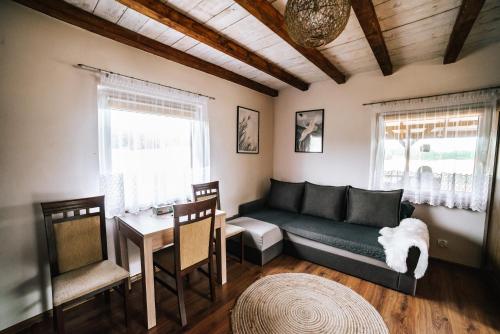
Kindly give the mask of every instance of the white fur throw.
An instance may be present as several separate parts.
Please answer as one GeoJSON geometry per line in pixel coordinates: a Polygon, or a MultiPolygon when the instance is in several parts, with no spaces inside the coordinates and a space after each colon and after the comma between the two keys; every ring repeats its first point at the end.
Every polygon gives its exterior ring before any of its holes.
{"type": "Polygon", "coordinates": [[[399,226],[393,228],[385,227],[378,232],[382,235],[378,238],[378,242],[384,247],[387,265],[394,270],[401,273],[407,273],[407,268],[406,261],[410,247],[414,246],[420,249],[420,256],[414,274],[416,280],[424,276],[428,264],[429,233],[425,223],[418,219],[410,218],[406,218],[401,221],[399,226]]]}

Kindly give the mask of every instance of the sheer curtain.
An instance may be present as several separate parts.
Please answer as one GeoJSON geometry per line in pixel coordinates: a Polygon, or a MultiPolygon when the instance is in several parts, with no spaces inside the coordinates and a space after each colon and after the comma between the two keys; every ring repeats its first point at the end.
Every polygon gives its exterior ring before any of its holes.
{"type": "Polygon", "coordinates": [[[106,195],[106,214],[110,217],[149,208],[153,205],[185,200],[191,197],[191,184],[206,182],[210,179],[210,156],[207,99],[198,95],[167,88],[159,85],[144,82],[113,74],[102,75],[98,89],[99,129],[99,155],[101,179],[101,191],[106,195]]]}
{"type": "Polygon", "coordinates": [[[386,103],[377,104],[372,107],[377,112],[375,154],[372,166],[371,185],[372,189],[404,189],[403,198],[418,204],[441,205],[452,208],[470,209],[476,211],[486,211],[489,187],[492,179],[496,126],[495,128],[497,93],[490,90],[386,103]]]}

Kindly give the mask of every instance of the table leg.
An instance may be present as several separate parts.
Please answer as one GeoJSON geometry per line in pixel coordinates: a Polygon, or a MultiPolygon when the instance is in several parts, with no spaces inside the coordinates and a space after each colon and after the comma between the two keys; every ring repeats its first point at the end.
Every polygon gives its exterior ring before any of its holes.
{"type": "MultiPolygon", "coordinates": [[[[129,267],[128,248],[128,244],[126,236],[122,233],[119,227],[118,228],[119,243],[120,251],[120,255],[119,262],[118,264],[126,270],[130,272],[129,267]]],[[[130,291],[131,287],[130,279],[128,285],[130,291]]]]}
{"type": "Polygon", "coordinates": [[[217,259],[216,257],[217,267],[217,280],[220,284],[224,284],[227,282],[226,261],[226,246],[225,223],[225,218],[221,216],[220,228],[216,229],[216,253],[217,259]]]}
{"type": "Polygon", "coordinates": [[[141,248],[141,262],[142,276],[143,298],[144,307],[145,313],[145,317],[147,329],[150,329],[156,325],[155,295],[154,286],[154,276],[153,257],[152,242],[151,238],[146,238],[143,240],[143,244],[141,248]]]}

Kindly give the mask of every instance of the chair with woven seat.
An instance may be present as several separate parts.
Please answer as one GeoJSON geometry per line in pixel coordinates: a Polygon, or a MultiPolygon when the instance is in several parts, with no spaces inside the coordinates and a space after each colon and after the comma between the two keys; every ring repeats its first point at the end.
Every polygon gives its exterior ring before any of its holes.
{"type": "Polygon", "coordinates": [[[100,293],[104,293],[108,296],[110,289],[120,287],[124,300],[125,324],[127,324],[127,309],[129,277],[129,272],[109,260],[108,261],[104,207],[104,195],[96,197],[41,203],[44,218],[47,240],[52,284],[54,325],[58,333],[65,333],[64,327],[63,310],[68,307],[82,302],[100,293]]]}
{"type": "Polygon", "coordinates": [[[182,327],[186,326],[187,322],[184,300],[184,291],[183,282],[185,277],[195,270],[200,268],[204,265],[208,264],[208,274],[211,300],[215,302],[215,284],[213,274],[213,256],[212,256],[214,244],[213,240],[215,220],[216,202],[215,198],[205,200],[191,203],[174,205],[174,244],[153,254],[153,260],[154,266],[172,277],[176,283],[175,287],[171,286],[168,282],[160,277],[159,273],[155,273],[155,280],[162,285],[171,291],[177,294],[180,317],[182,327]]]}
{"type": "MultiPolygon", "coordinates": [[[[193,200],[196,201],[204,200],[210,198],[217,198],[217,209],[220,210],[221,209],[220,202],[219,181],[210,182],[201,184],[192,184],[193,196],[193,200]]],[[[240,253],[239,262],[243,264],[244,254],[244,246],[243,233],[245,229],[239,226],[228,223],[225,226],[225,234],[227,239],[235,237],[239,237],[240,253]]]]}

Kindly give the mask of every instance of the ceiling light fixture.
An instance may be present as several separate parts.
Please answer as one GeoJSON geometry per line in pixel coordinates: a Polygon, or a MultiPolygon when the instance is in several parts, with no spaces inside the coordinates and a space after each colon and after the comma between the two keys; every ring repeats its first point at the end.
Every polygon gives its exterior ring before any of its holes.
{"type": "Polygon", "coordinates": [[[285,11],[285,21],[288,33],[295,42],[305,47],[316,48],[327,44],[334,40],[345,28],[349,18],[351,5],[350,0],[288,0],[285,11]]]}

